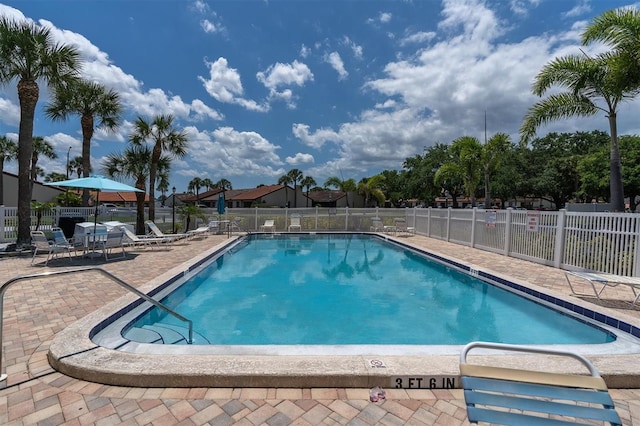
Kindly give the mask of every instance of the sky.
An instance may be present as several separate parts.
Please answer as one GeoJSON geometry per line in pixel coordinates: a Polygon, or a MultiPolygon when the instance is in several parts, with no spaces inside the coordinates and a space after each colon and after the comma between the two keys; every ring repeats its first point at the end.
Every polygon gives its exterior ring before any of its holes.
{"type": "MultiPolygon", "coordinates": [[[[360,180],[386,170],[401,170],[405,159],[422,153],[437,142],[447,144],[464,135],[483,139],[501,131],[519,141],[518,130],[529,107],[539,99],[531,93],[531,82],[544,65],[557,56],[580,53],[580,34],[587,23],[608,9],[639,4],[613,0],[187,0],[0,0],[0,14],[15,19],[26,19],[50,28],[55,41],[75,46],[83,59],[82,77],[119,92],[124,109],[122,120],[116,133],[95,132],[91,150],[94,172],[100,174],[105,156],[124,151],[137,116],[150,120],[158,114],[173,114],[177,128],[188,134],[188,155],[172,162],[170,185],[183,193],[193,177],[230,180],[234,189],[273,184],[291,169],[298,169],[322,186],[329,177],[360,180]]],[[[63,123],[49,121],[42,112],[49,100],[49,91],[42,83],[33,134],[49,140],[59,157],[55,160],[40,159],[38,164],[48,172],[65,173],[66,156],[81,156],[80,120],[76,115],[63,123]]],[[[17,141],[19,114],[16,80],[0,88],[0,132],[17,141]]],[[[539,129],[538,133],[609,130],[604,112],[592,118],[559,120],[539,129]]],[[[640,134],[640,102],[622,104],[618,117],[619,134],[640,134]]],[[[590,55],[604,47],[596,45],[581,49],[590,55]]],[[[7,171],[17,172],[16,161],[4,164],[7,171]]]]}

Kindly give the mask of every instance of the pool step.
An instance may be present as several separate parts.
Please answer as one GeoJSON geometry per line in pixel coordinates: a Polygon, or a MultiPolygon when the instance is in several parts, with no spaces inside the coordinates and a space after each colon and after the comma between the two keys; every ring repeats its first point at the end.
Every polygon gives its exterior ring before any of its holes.
{"type": "MultiPolygon", "coordinates": [[[[132,341],[141,343],[162,344],[170,344],[183,345],[187,344],[188,328],[180,326],[168,324],[145,325],[141,327],[133,327],[124,334],[125,338],[132,341]]],[[[209,342],[205,337],[195,331],[193,334],[194,343],[205,344],[209,344],[209,342]]]]}

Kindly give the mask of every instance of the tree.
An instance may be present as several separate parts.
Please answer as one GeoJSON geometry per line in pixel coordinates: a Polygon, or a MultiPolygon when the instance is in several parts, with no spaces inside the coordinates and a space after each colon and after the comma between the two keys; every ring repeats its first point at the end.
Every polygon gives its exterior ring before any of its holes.
{"type": "Polygon", "coordinates": [[[163,155],[167,155],[170,159],[175,158],[181,158],[185,156],[187,152],[188,139],[185,132],[177,130],[174,126],[174,117],[171,115],[159,115],[154,117],[151,122],[145,121],[142,117],[138,117],[134,124],[134,132],[130,137],[131,142],[138,145],[145,143],[149,139],[152,143],[153,148],[149,173],[149,181],[150,185],[149,194],[151,201],[149,208],[149,220],[155,220],[155,186],[160,160],[163,155]]]}
{"type": "Polygon", "coordinates": [[[299,169],[295,168],[290,170],[287,174],[291,180],[294,186],[294,207],[297,207],[297,190],[298,182],[302,181],[303,175],[303,174],[299,169]]]}
{"type": "Polygon", "coordinates": [[[279,178],[277,183],[284,186],[285,188],[285,204],[288,208],[289,205],[288,196],[288,185],[293,183],[292,179],[291,178],[287,173],[279,178]]]}
{"type": "Polygon", "coordinates": [[[305,176],[301,181],[300,183],[303,188],[306,187],[306,197],[307,195],[306,203],[306,207],[308,207],[309,195],[310,188],[317,185],[317,184],[313,177],[309,176],[305,176]]]}
{"type": "Polygon", "coordinates": [[[489,207],[493,205],[492,201],[490,180],[493,173],[501,164],[506,152],[508,151],[511,146],[511,141],[509,135],[502,133],[497,133],[488,140],[487,143],[482,146],[481,159],[483,167],[485,194],[485,207],[489,207]]]}
{"type": "MultiPolygon", "coordinates": [[[[114,178],[132,178],[135,182],[135,187],[143,192],[135,192],[137,204],[136,219],[136,234],[145,234],[145,212],[144,208],[146,192],[146,183],[150,172],[152,152],[152,148],[145,145],[135,145],[131,144],[121,153],[116,153],[108,155],[103,165],[107,175],[114,178]]],[[[161,156],[158,165],[158,170],[161,175],[170,169],[171,159],[165,156],[161,156]]]]}
{"type": "Polygon", "coordinates": [[[340,190],[340,191],[344,192],[347,198],[347,207],[350,207],[349,201],[349,197],[348,199],[349,192],[353,192],[357,190],[357,186],[355,180],[352,178],[345,180],[343,180],[336,176],[334,176],[327,179],[324,184],[324,187],[327,188],[333,187],[340,190]]]}
{"type": "MultiPolygon", "coordinates": [[[[83,160],[82,156],[77,156],[70,160],[69,165],[69,174],[76,173],[78,178],[80,178],[83,174],[83,160]]],[[[91,168],[90,171],[91,173],[91,168]]]]}
{"type": "Polygon", "coordinates": [[[406,172],[403,176],[405,189],[410,198],[417,198],[431,204],[435,202],[435,198],[441,195],[443,189],[447,191],[452,192],[456,196],[460,193],[451,187],[443,188],[442,185],[436,185],[434,178],[437,171],[442,165],[449,161],[449,145],[438,143],[425,149],[424,156],[418,155],[406,159],[402,166],[406,172]]]}
{"type": "Polygon", "coordinates": [[[450,159],[438,169],[434,178],[436,182],[443,183],[447,180],[457,179],[462,180],[466,194],[469,198],[472,206],[476,206],[476,191],[482,178],[482,147],[477,138],[464,136],[453,141],[450,148],[450,159]]]}
{"type": "Polygon", "coordinates": [[[206,179],[202,179],[202,186],[208,191],[214,188],[215,186],[215,184],[208,178],[204,178],[206,179]]]}
{"type": "Polygon", "coordinates": [[[380,174],[373,176],[369,178],[362,178],[358,184],[357,189],[358,193],[364,196],[365,200],[365,207],[369,207],[371,199],[375,199],[378,206],[384,206],[386,200],[385,195],[381,189],[384,183],[384,176],[380,174]]]}
{"type": "Polygon", "coordinates": [[[202,183],[202,179],[198,177],[195,177],[189,182],[188,187],[188,191],[193,192],[191,191],[195,192],[196,196],[196,202],[200,201],[199,200],[199,193],[200,187],[201,189],[203,185],[202,183]]]}
{"type": "MultiPolygon", "coordinates": [[[[47,141],[42,137],[33,137],[33,144],[31,160],[31,169],[30,173],[31,181],[31,190],[32,192],[33,184],[37,179],[38,174],[39,176],[39,168],[37,164],[41,154],[42,155],[50,159],[56,159],[57,156],[51,143],[47,141]]],[[[31,199],[31,192],[30,196],[31,199]]]]}
{"type": "Polygon", "coordinates": [[[231,190],[232,189],[232,185],[230,181],[224,178],[222,178],[213,185],[214,188],[217,188],[222,190],[223,191],[231,190]]]}
{"type": "Polygon", "coordinates": [[[76,48],[55,43],[49,29],[23,20],[19,22],[4,17],[0,19],[0,83],[7,84],[18,79],[17,89],[20,108],[20,118],[18,144],[18,211],[17,248],[30,247],[31,201],[31,190],[30,167],[33,143],[32,141],[35,111],[39,96],[39,88],[38,81],[44,82],[47,87],[54,88],[67,84],[76,78],[80,67],[79,53],[76,48]]]}
{"type": "MultiPolygon", "coordinates": [[[[52,121],[66,121],[70,115],[80,115],[80,120],[83,140],[82,145],[82,169],[85,177],[89,177],[91,168],[90,159],[91,140],[96,129],[104,129],[112,132],[116,130],[120,119],[121,107],[119,96],[115,91],[106,89],[103,85],[79,79],[71,84],[55,88],[53,92],[53,101],[45,108],[45,113],[52,121]]],[[[83,190],[83,204],[88,206],[89,190],[83,190]]]]}
{"type": "Polygon", "coordinates": [[[526,144],[533,136],[539,126],[555,120],[577,116],[585,117],[604,112],[609,121],[610,135],[610,203],[613,211],[624,211],[624,196],[621,165],[617,131],[617,112],[619,103],[629,96],[630,90],[619,74],[620,69],[612,57],[603,56],[592,58],[585,55],[569,55],[557,58],[545,65],[535,79],[532,90],[535,95],[542,96],[554,86],[561,86],[565,91],[556,92],[534,104],[526,114],[520,130],[521,142],[526,144]],[[602,102],[602,107],[596,102],[602,102]]]}
{"type": "Polygon", "coordinates": [[[58,182],[66,180],[66,175],[58,172],[50,172],[50,173],[46,175],[44,181],[47,182],[58,182]]]}
{"type": "Polygon", "coordinates": [[[0,205],[4,204],[3,182],[4,170],[4,165],[5,161],[11,161],[17,158],[17,146],[15,142],[9,139],[5,136],[0,136],[0,205]]]}

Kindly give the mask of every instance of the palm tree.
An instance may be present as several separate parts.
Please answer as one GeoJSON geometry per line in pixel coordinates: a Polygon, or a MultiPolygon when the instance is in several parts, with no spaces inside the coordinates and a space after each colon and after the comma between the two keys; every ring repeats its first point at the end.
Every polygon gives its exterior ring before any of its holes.
{"type": "Polygon", "coordinates": [[[173,124],[174,118],[172,115],[158,115],[153,118],[151,122],[147,122],[143,118],[139,117],[134,124],[134,133],[130,136],[130,140],[135,144],[143,144],[146,140],[151,140],[153,147],[149,177],[150,186],[149,195],[152,201],[149,206],[149,220],[155,220],[155,184],[157,177],[160,159],[165,153],[171,158],[181,158],[186,155],[188,139],[186,133],[175,129],[173,124]]]}
{"type": "Polygon", "coordinates": [[[477,138],[464,136],[453,141],[450,148],[451,160],[440,167],[434,177],[434,181],[439,182],[457,176],[463,183],[467,196],[469,196],[472,206],[476,206],[476,190],[483,176],[482,172],[483,168],[482,158],[482,147],[477,138]]]}
{"type": "Polygon", "coordinates": [[[195,192],[196,196],[196,204],[198,201],[199,195],[199,191],[202,186],[202,181],[199,177],[195,177],[189,182],[188,187],[188,191],[192,191],[195,192]]]}
{"type": "MultiPolygon", "coordinates": [[[[82,148],[82,169],[85,177],[89,177],[91,168],[90,159],[91,140],[96,129],[104,129],[112,132],[116,130],[120,119],[121,107],[119,96],[116,92],[96,83],[78,79],[72,84],[56,88],[53,93],[53,101],[45,108],[45,113],[52,121],[66,121],[70,115],[79,115],[83,137],[82,148]],[[96,118],[99,123],[95,124],[96,118]]],[[[83,190],[83,204],[88,206],[89,190],[83,190]]]]}
{"type": "Polygon", "coordinates": [[[376,199],[379,206],[385,204],[386,199],[385,195],[381,189],[385,179],[383,175],[379,174],[373,176],[369,178],[362,178],[358,184],[357,189],[358,193],[364,196],[365,200],[365,206],[368,207],[372,198],[376,199]]]}
{"type": "Polygon", "coordinates": [[[298,182],[302,180],[303,176],[303,174],[299,169],[295,168],[290,170],[287,174],[291,180],[294,186],[294,207],[297,207],[297,188],[298,182]]]}
{"type": "Polygon", "coordinates": [[[221,179],[215,183],[213,187],[220,189],[224,191],[225,191],[233,189],[230,181],[224,178],[221,179]]]}
{"type": "Polygon", "coordinates": [[[202,186],[208,191],[214,188],[215,188],[215,184],[212,182],[210,178],[204,178],[206,179],[202,179],[202,186]]]}
{"type": "Polygon", "coordinates": [[[600,112],[604,112],[609,121],[610,133],[610,201],[612,210],[622,212],[625,208],[620,156],[617,132],[617,112],[619,103],[629,97],[632,91],[621,79],[619,73],[620,68],[614,63],[616,58],[605,56],[593,58],[584,55],[569,55],[555,59],[544,67],[536,77],[532,87],[533,93],[540,97],[555,85],[565,88],[565,91],[555,92],[532,106],[526,114],[520,130],[522,144],[526,144],[534,135],[538,127],[551,121],[574,116],[592,116],[600,112]],[[602,102],[603,106],[597,105],[598,101],[602,102]]]}
{"type": "Polygon", "coordinates": [[[42,155],[50,159],[55,159],[58,157],[51,143],[47,141],[42,137],[37,136],[33,138],[33,147],[31,159],[31,169],[30,173],[31,183],[31,191],[33,187],[33,183],[37,180],[37,176],[39,175],[39,168],[37,164],[41,154],[42,155]]]}
{"type": "Polygon", "coordinates": [[[500,165],[511,143],[510,136],[504,133],[497,133],[488,140],[487,143],[482,146],[481,157],[481,161],[483,166],[485,193],[485,207],[493,206],[490,187],[490,179],[491,175],[500,165]]]}
{"type": "Polygon", "coordinates": [[[166,198],[165,193],[168,191],[169,187],[169,177],[168,173],[163,173],[165,174],[159,174],[158,179],[158,183],[156,187],[161,193],[161,206],[164,207],[166,198]]]}
{"type": "Polygon", "coordinates": [[[66,175],[58,172],[49,172],[45,177],[44,181],[47,182],[58,182],[66,180],[66,175]]]}
{"type": "Polygon", "coordinates": [[[309,195],[310,188],[317,185],[317,183],[312,176],[305,176],[301,181],[300,183],[302,187],[306,187],[306,197],[307,195],[306,203],[306,207],[308,207],[309,195]]]}
{"type": "MultiPolygon", "coordinates": [[[[151,163],[152,150],[149,146],[143,145],[130,145],[121,153],[116,153],[108,155],[103,165],[103,167],[107,175],[114,178],[132,178],[135,182],[135,187],[144,192],[136,192],[137,209],[136,212],[136,234],[145,234],[145,213],[144,209],[146,190],[146,183],[149,175],[151,163]]],[[[170,167],[171,159],[165,156],[161,156],[158,166],[159,175],[166,174],[170,167]]]]}
{"type": "Polygon", "coordinates": [[[288,208],[289,204],[288,197],[288,185],[292,183],[293,183],[291,177],[287,174],[285,175],[284,175],[279,178],[277,183],[280,185],[284,185],[285,189],[285,204],[288,208]]]}
{"type": "MultiPolygon", "coordinates": [[[[83,160],[82,156],[75,156],[69,163],[69,173],[76,173],[78,178],[80,178],[83,174],[83,160]]],[[[91,172],[91,169],[88,171],[91,172]]]]}
{"type": "Polygon", "coordinates": [[[39,95],[38,81],[44,82],[47,87],[52,88],[67,84],[77,77],[80,66],[80,56],[76,48],[55,43],[49,28],[36,25],[25,20],[18,22],[3,16],[0,20],[0,83],[7,84],[18,79],[17,89],[20,106],[20,118],[18,144],[18,223],[16,247],[19,248],[30,246],[30,229],[31,217],[30,212],[31,190],[30,167],[33,143],[33,131],[35,111],[39,95]]]}
{"type": "Polygon", "coordinates": [[[4,200],[3,187],[4,165],[5,161],[11,161],[17,158],[17,146],[15,142],[9,139],[5,136],[0,136],[0,205],[4,205],[4,200]]]}
{"type": "Polygon", "coordinates": [[[325,188],[333,187],[340,190],[340,191],[344,192],[347,198],[347,207],[349,207],[349,200],[348,196],[349,192],[353,192],[356,191],[357,187],[355,180],[352,178],[345,180],[341,180],[338,176],[334,176],[327,179],[324,184],[325,188]]]}

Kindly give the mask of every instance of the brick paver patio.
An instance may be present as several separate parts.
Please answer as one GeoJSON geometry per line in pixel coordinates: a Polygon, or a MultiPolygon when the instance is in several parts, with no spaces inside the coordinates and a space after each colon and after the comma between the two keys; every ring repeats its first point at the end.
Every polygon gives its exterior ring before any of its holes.
{"type": "MultiPolygon", "coordinates": [[[[125,294],[119,287],[82,275],[62,275],[15,284],[6,293],[4,302],[3,369],[8,375],[8,380],[0,385],[0,424],[16,425],[153,424],[161,425],[184,424],[306,425],[311,424],[393,425],[398,424],[429,425],[467,425],[462,390],[406,390],[386,389],[387,399],[377,403],[369,402],[369,389],[346,389],[206,388],[127,388],[86,382],[62,375],[49,367],[46,356],[48,346],[56,333],[101,306],[125,294]]],[[[29,257],[0,257],[0,275],[3,281],[16,276],[75,266],[98,265],[135,286],[139,286],[206,249],[223,241],[226,236],[210,236],[203,239],[184,242],[162,250],[130,250],[128,259],[106,263],[99,260],[75,259],[71,265],[64,259],[51,260],[48,267],[31,267],[29,257]]],[[[423,248],[535,284],[569,294],[562,271],[420,236],[413,236],[405,240],[423,248]]],[[[640,424],[640,389],[611,389],[617,409],[625,425],[640,424]]],[[[607,290],[606,297],[612,307],[623,307],[616,300],[629,300],[630,290],[622,288],[607,290]]],[[[640,310],[624,309],[625,314],[640,318],[640,310]]]]}

